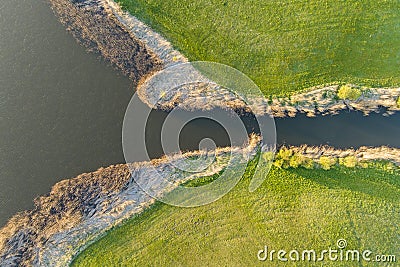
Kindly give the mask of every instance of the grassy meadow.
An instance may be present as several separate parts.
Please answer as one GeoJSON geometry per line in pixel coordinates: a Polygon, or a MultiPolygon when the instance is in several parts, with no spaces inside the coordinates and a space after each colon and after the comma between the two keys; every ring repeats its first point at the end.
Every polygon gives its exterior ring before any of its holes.
{"type": "MultiPolygon", "coordinates": [[[[312,249],[319,251],[330,248],[335,249],[337,240],[343,238],[349,243],[346,249],[370,250],[374,253],[400,254],[400,234],[400,173],[398,169],[393,169],[382,163],[365,168],[336,167],[327,171],[320,169],[308,170],[301,168],[284,170],[274,167],[261,187],[252,193],[248,193],[249,177],[255,165],[249,165],[247,172],[234,190],[212,204],[196,208],[180,208],[158,203],[139,216],[133,217],[121,226],[113,229],[104,237],[89,247],[75,259],[72,266],[258,266],[279,266],[279,261],[267,262],[259,262],[256,253],[266,245],[271,249],[299,250],[312,249]]],[[[364,266],[365,262],[361,265],[357,262],[332,262],[325,260],[322,266],[364,266]]],[[[310,262],[297,262],[297,266],[309,266],[310,262]]],[[[367,266],[376,266],[373,262],[367,266]]],[[[289,262],[289,267],[296,262],[289,262]]]]}
{"type": "Polygon", "coordinates": [[[362,1],[348,0],[271,0],[196,0],[117,0],[126,10],[144,21],[162,34],[192,61],[199,60],[220,62],[236,68],[251,77],[266,95],[283,95],[314,86],[337,82],[371,86],[391,86],[400,85],[400,2],[396,0],[366,0],[362,1]]]}

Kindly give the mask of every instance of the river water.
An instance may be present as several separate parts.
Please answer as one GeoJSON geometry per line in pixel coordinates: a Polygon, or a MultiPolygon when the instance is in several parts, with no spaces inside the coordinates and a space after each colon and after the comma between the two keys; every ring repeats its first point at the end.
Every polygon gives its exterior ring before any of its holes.
{"type": "MultiPolygon", "coordinates": [[[[1,0],[0,5],[0,76],[1,80],[0,99],[0,227],[16,212],[31,208],[35,197],[49,192],[52,185],[63,179],[74,177],[81,173],[93,171],[101,167],[124,162],[121,141],[121,130],[124,113],[130,99],[134,92],[130,80],[121,75],[96,55],[85,51],[72,37],[58,21],[45,0],[1,0]]],[[[327,144],[339,147],[350,147],[388,145],[400,148],[400,114],[388,117],[376,114],[366,117],[357,112],[343,112],[337,116],[310,118],[300,115],[294,119],[276,119],[278,143],[297,145],[305,143],[313,145],[327,144]]],[[[184,128],[181,138],[181,144],[184,149],[195,149],[202,138],[211,136],[219,146],[228,144],[225,130],[217,124],[200,118],[184,128]]],[[[163,112],[153,112],[148,126],[149,150],[152,157],[162,156],[158,135],[163,120],[167,114],[163,112]]]]}

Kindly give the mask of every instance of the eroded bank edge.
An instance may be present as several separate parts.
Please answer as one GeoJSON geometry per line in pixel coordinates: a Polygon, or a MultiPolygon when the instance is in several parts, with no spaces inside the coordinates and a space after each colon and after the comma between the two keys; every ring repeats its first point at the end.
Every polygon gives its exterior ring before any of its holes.
{"type": "Polygon", "coordinates": [[[162,196],[175,188],[182,183],[200,177],[210,176],[222,171],[232,155],[247,161],[247,155],[255,156],[259,147],[260,139],[254,135],[246,146],[230,148],[219,148],[213,151],[198,151],[166,157],[148,162],[111,166],[106,168],[102,168],[95,172],[82,174],[75,178],[62,181],[53,186],[50,194],[35,199],[35,209],[28,211],[22,212],[11,218],[4,228],[0,229],[0,266],[64,266],[70,263],[73,257],[111,228],[126,219],[141,212],[155,201],[137,185],[143,183],[148,184],[162,196]],[[213,162],[204,171],[192,174],[181,170],[177,167],[183,159],[190,161],[193,157],[205,157],[215,158],[213,162]],[[172,183],[159,183],[158,173],[172,183]]]}

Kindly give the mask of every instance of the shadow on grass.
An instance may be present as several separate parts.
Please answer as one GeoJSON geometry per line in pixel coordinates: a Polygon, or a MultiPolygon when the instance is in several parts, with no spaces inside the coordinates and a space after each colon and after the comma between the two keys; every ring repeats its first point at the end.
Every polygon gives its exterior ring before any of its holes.
{"type": "Polygon", "coordinates": [[[325,187],[333,189],[342,189],[369,195],[373,197],[398,202],[400,193],[400,171],[391,170],[393,171],[381,169],[385,165],[381,164],[375,168],[372,167],[363,169],[364,168],[352,168],[338,167],[327,171],[322,169],[314,170],[308,170],[301,168],[290,171],[325,187]]]}

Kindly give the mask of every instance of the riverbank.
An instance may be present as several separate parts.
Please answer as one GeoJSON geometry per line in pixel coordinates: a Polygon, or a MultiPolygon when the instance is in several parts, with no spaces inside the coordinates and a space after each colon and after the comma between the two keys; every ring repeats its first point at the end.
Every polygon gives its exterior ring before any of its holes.
{"type": "MultiPolygon", "coordinates": [[[[138,85],[137,92],[143,102],[154,108],[169,110],[179,104],[180,108],[206,110],[218,107],[244,110],[248,109],[249,103],[245,103],[234,93],[228,90],[210,85],[203,85],[196,87],[192,85],[175,88],[167,95],[146,85],[151,83],[152,75],[163,68],[171,67],[175,64],[187,62],[187,58],[178,51],[163,37],[135,17],[122,10],[120,6],[112,0],[105,0],[97,1],[93,0],[81,1],[75,4],[65,0],[51,0],[52,6],[68,29],[81,43],[90,49],[98,52],[106,59],[128,76],[138,85]]],[[[311,117],[318,115],[329,115],[336,114],[342,110],[358,110],[367,115],[373,112],[379,112],[381,107],[386,108],[388,116],[396,111],[400,111],[398,100],[400,96],[400,88],[368,88],[355,85],[349,85],[361,91],[361,95],[355,99],[340,99],[337,93],[342,84],[331,84],[333,85],[315,87],[286,97],[269,96],[251,100],[252,112],[258,115],[270,114],[276,117],[293,117],[299,113],[304,113],[311,117]]]]}
{"type": "MultiPolygon", "coordinates": [[[[250,175],[245,176],[232,191],[219,200],[208,205],[189,209],[184,209],[160,203],[112,230],[103,238],[89,247],[76,258],[71,266],[145,266],[155,263],[161,266],[281,266],[277,257],[261,262],[257,260],[257,252],[268,245],[268,252],[272,250],[299,248],[300,261],[296,259],[295,253],[283,266],[312,265],[318,260],[305,260],[301,264],[301,251],[305,249],[319,251],[337,248],[337,240],[342,239],[347,241],[348,249],[369,250],[378,253],[393,255],[398,259],[400,242],[398,225],[400,221],[400,169],[388,169],[386,163],[376,163],[367,168],[353,168],[337,167],[329,170],[317,169],[309,170],[302,168],[283,169],[272,167],[264,183],[255,191],[249,193],[250,175]]],[[[326,255],[323,266],[341,266],[337,261],[330,261],[326,255]]],[[[352,262],[343,262],[344,266],[358,265],[357,259],[352,262]]],[[[250,166],[248,173],[252,174],[250,166]]]]}
{"type": "MultiPolygon", "coordinates": [[[[174,189],[180,183],[198,178],[211,176],[221,172],[227,162],[223,160],[231,155],[256,155],[260,142],[253,138],[247,146],[240,148],[221,148],[207,153],[199,151],[187,153],[181,156],[165,157],[161,159],[130,165],[118,165],[102,168],[95,172],[82,174],[75,178],[56,183],[48,195],[40,197],[35,200],[35,209],[17,214],[0,231],[0,265],[64,266],[71,262],[74,256],[78,254],[104,234],[110,229],[127,219],[140,213],[154,203],[154,199],[141,190],[135,181],[146,179],[151,182],[151,177],[155,177],[154,171],[162,172],[165,177],[172,178],[175,183],[172,187],[158,189],[161,194],[167,193],[174,189]],[[182,160],[206,155],[217,160],[202,172],[190,175],[176,168],[182,160]]],[[[314,161],[316,167],[322,157],[335,159],[337,163],[349,157],[354,157],[358,163],[371,163],[377,161],[388,161],[400,166],[400,149],[384,147],[376,148],[363,147],[357,150],[350,149],[346,150],[335,149],[331,147],[310,147],[305,145],[300,147],[289,147],[292,152],[314,161]]]]}
{"type": "Polygon", "coordinates": [[[398,27],[400,4],[393,0],[385,1],[381,0],[364,2],[357,4],[348,1],[340,2],[334,0],[306,2],[302,1],[267,2],[259,0],[252,1],[251,5],[245,1],[222,2],[218,0],[200,0],[195,3],[185,0],[148,1],[144,0],[114,0],[122,5],[123,9],[143,21],[166,38],[191,61],[209,61],[222,63],[236,68],[251,78],[260,88],[265,95],[285,96],[289,94],[300,93],[307,88],[335,83],[364,85],[368,87],[400,87],[400,64],[397,51],[400,38],[398,27]]]}
{"type": "Polygon", "coordinates": [[[121,24],[117,17],[108,6],[107,1],[89,0],[82,1],[64,0],[49,0],[52,8],[61,21],[78,42],[89,50],[100,55],[113,66],[127,76],[136,84],[141,78],[161,69],[164,65],[158,55],[138,39],[137,36],[127,29],[125,24],[121,24]]]}
{"type": "Polygon", "coordinates": [[[199,151],[186,153],[181,156],[171,156],[152,161],[127,165],[118,165],[102,168],[95,172],[82,174],[75,178],[62,181],[54,185],[50,193],[35,200],[35,209],[16,214],[0,231],[0,266],[64,266],[69,264],[74,256],[100,237],[108,230],[134,215],[138,214],[156,201],[152,198],[139,187],[136,182],[145,180],[147,185],[153,183],[151,187],[162,195],[171,191],[180,183],[201,177],[206,177],[221,172],[227,163],[225,159],[232,155],[236,156],[255,155],[259,144],[259,139],[253,138],[247,146],[232,148],[221,148],[209,152],[199,151]],[[201,172],[190,174],[177,168],[183,159],[187,159],[204,156],[216,159],[210,165],[201,172]],[[169,180],[173,180],[173,185],[161,189],[160,184],[155,182],[156,176],[155,171],[160,172],[169,180]]]}
{"type": "MultiPolygon", "coordinates": [[[[400,110],[399,100],[400,96],[400,88],[370,88],[354,85],[346,85],[360,90],[361,95],[355,99],[339,99],[338,92],[342,84],[335,84],[310,88],[301,93],[295,93],[291,96],[283,97],[272,96],[263,98],[251,99],[252,103],[245,103],[235,93],[223,88],[210,84],[187,85],[175,88],[166,94],[160,89],[149,86],[152,82],[152,75],[141,80],[137,92],[143,102],[154,108],[169,110],[178,105],[181,108],[189,110],[210,110],[214,108],[231,108],[248,111],[249,104],[253,107],[251,112],[258,115],[270,114],[276,117],[292,117],[301,112],[312,118],[318,115],[333,115],[342,110],[355,110],[360,111],[367,115],[373,112],[379,112],[381,107],[387,108],[386,116],[400,110]]],[[[105,0],[107,4],[122,24],[134,34],[163,60],[165,67],[169,67],[177,63],[183,63],[188,61],[183,55],[173,48],[171,44],[160,35],[128,13],[123,11],[120,6],[111,0],[105,0]]],[[[207,79],[201,76],[201,73],[197,73],[199,82],[207,79]]]]}
{"type": "Polygon", "coordinates": [[[387,147],[383,146],[379,147],[367,147],[363,146],[358,149],[339,149],[327,146],[313,146],[303,145],[301,146],[297,146],[281,147],[276,156],[274,164],[280,168],[296,168],[303,167],[307,169],[322,169],[327,170],[341,165],[348,168],[353,168],[358,167],[367,168],[372,162],[382,161],[393,164],[393,168],[400,167],[400,149],[387,147]]]}
{"type": "MultiPolygon", "coordinates": [[[[383,107],[387,111],[382,115],[391,115],[400,110],[399,100],[400,98],[400,88],[364,88],[353,85],[344,85],[356,89],[360,91],[360,96],[355,99],[341,99],[338,95],[340,89],[343,85],[332,85],[320,88],[314,88],[307,90],[303,93],[295,94],[288,97],[278,97],[274,96],[258,98],[241,98],[235,93],[226,88],[222,88],[214,84],[200,83],[183,85],[172,90],[165,94],[165,92],[152,86],[152,77],[148,77],[145,81],[142,81],[137,89],[138,94],[143,102],[156,109],[170,110],[178,106],[182,109],[189,110],[211,110],[215,108],[242,110],[261,116],[269,114],[277,118],[294,117],[298,114],[305,114],[309,117],[332,115],[335,115],[344,110],[355,111],[359,111],[367,115],[373,112],[379,113],[383,107]]],[[[198,78],[199,82],[205,80],[205,78],[198,78]]]]}

